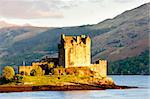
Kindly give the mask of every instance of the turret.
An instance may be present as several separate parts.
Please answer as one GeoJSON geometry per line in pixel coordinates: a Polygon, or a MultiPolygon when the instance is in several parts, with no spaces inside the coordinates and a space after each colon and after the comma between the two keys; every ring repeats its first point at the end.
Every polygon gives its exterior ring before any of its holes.
{"type": "Polygon", "coordinates": [[[86,45],[89,46],[90,46],[91,42],[91,40],[89,36],[87,36],[86,41],[86,45]]]}
{"type": "Polygon", "coordinates": [[[77,43],[80,43],[80,39],[81,40],[80,36],[77,36],[76,39],[77,39],[77,43]]]}

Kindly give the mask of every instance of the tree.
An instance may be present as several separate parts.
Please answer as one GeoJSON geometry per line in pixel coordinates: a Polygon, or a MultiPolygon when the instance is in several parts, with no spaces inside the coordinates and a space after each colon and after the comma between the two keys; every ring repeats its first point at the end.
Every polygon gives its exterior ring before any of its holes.
{"type": "Polygon", "coordinates": [[[31,76],[35,76],[36,74],[36,73],[35,69],[32,69],[30,73],[31,76]]]}
{"type": "Polygon", "coordinates": [[[54,68],[52,72],[53,75],[59,75],[59,69],[58,68],[54,68]]]}
{"type": "Polygon", "coordinates": [[[45,70],[45,74],[48,75],[50,73],[52,73],[53,69],[55,66],[53,62],[50,62],[47,66],[47,68],[45,70]]]}
{"type": "Polygon", "coordinates": [[[65,67],[64,69],[61,65],[59,68],[59,73],[60,75],[64,75],[65,73],[65,67]]]}
{"type": "Polygon", "coordinates": [[[39,66],[35,66],[35,68],[31,70],[30,75],[33,76],[42,76],[43,75],[43,71],[41,67],[39,66]]]}
{"type": "Polygon", "coordinates": [[[109,62],[109,66],[108,71],[109,74],[150,74],[149,65],[149,50],[145,50],[147,51],[142,52],[140,55],[128,58],[125,59],[112,62],[109,62]]]}
{"type": "Polygon", "coordinates": [[[3,73],[3,77],[7,80],[12,80],[15,74],[15,73],[14,69],[10,66],[6,66],[5,68],[4,66],[3,73]]]}
{"type": "Polygon", "coordinates": [[[16,83],[20,83],[22,81],[23,77],[22,75],[18,74],[14,76],[14,80],[16,83]]]}
{"type": "Polygon", "coordinates": [[[50,62],[48,65],[48,69],[50,69],[54,67],[55,66],[53,62],[50,62]]]}

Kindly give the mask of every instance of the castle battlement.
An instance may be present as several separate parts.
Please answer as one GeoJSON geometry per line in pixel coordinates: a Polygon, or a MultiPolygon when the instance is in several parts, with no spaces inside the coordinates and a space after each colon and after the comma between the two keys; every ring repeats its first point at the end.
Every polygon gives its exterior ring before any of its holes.
{"type": "Polygon", "coordinates": [[[88,36],[83,35],[77,36],[65,36],[64,33],[61,37],[61,45],[65,47],[63,48],[66,48],[79,45],[82,46],[88,46],[90,43],[90,37],[88,36]]]}

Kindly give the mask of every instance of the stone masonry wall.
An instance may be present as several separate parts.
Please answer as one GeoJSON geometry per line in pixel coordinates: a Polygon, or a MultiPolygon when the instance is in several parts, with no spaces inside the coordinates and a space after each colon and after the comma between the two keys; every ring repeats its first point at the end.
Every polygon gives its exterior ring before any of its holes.
{"type": "Polygon", "coordinates": [[[105,60],[99,60],[99,63],[95,64],[91,64],[89,67],[90,69],[99,73],[102,77],[106,77],[107,75],[107,61],[105,60]]]}
{"type": "Polygon", "coordinates": [[[28,73],[26,74],[30,75],[30,73],[33,68],[32,66],[19,66],[19,73],[23,72],[21,71],[28,73]]]}
{"type": "Polygon", "coordinates": [[[90,52],[91,41],[89,37],[85,37],[85,35],[75,36],[76,37],[72,36],[65,36],[63,35],[61,39],[61,42],[59,50],[60,51],[59,54],[59,65],[61,65],[65,67],[69,67],[82,66],[89,66],[91,62],[91,50],[90,52]]]}

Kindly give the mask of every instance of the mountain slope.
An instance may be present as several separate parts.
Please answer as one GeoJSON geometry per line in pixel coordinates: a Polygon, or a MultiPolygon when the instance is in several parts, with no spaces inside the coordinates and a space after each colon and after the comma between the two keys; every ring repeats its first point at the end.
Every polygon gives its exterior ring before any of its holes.
{"type": "Polygon", "coordinates": [[[105,49],[105,51],[98,53],[100,54],[96,53],[96,55],[92,58],[94,59],[98,59],[100,55],[104,56],[109,60],[115,60],[122,59],[140,54],[142,52],[146,49],[148,49],[148,44],[149,22],[150,19],[149,14],[149,8],[150,4],[148,3],[132,10],[127,11],[119,15],[112,19],[107,20],[95,25],[91,28],[99,29],[100,28],[113,27],[113,31],[112,29],[111,31],[95,37],[93,39],[95,42],[93,48],[93,50],[98,50],[99,52],[99,48],[105,49]]]}
{"type": "Polygon", "coordinates": [[[8,23],[4,21],[0,21],[0,28],[9,27],[13,27],[18,25],[8,23]]]}
{"type": "Polygon", "coordinates": [[[134,75],[137,74],[135,75],[139,74],[146,75],[150,74],[150,71],[149,64],[150,66],[149,61],[149,51],[147,50],[145,51],[139,55],[137,56],[132,57],[124,59],[125,60],[119,60],[114,62],[110,62],[109,64],[108,73],[111,74],[120,74],[118,75],[123,74],[129,74],[127,75],[131,74],[129,75],[134,74],[134,75]]]}
{"type": "Polygon", "coordinates": [[[148,9],[150,5],[150,2],[139,7],[125,12],[119,15],[112,19],[108,19],[104,21],[97,24],[72,27],[53,28],[31,27],[33,26],[23,27],[14,27],[4,28],[0,29],[0,63],[2,66],[9,65],[21,65],[23,61],[27,61],[26,62],[29,66],[31,62],[41,58],[46,55],[51,55],[55,57],[58,50],[57,47],[58,42],[59,44],[60,35],[63,33],[67,35],[78,35],[83,34],[90,35],[92,39],[92,59],[93,61],[97,60],[101,58],[107,59],[110,61],[115,61],[120,59],[124,59],[128,57],[131,57],[136,56],[143,52],[149,48],[148,43],[148,38],[149,28],[148,26],[150,18],[149,19],[148,9]]]}

